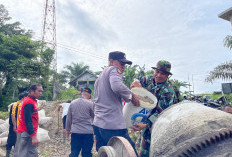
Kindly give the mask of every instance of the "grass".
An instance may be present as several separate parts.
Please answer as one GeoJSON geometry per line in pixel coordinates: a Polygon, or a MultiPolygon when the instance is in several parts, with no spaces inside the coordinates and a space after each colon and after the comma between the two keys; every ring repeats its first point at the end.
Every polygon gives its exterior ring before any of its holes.
{"type": "Polygon", "coordinates": [[[4,119],[4,120],[8,118],[9,117],[9,113],[8,112],[0,111],[0,119],[4,119]]]}
{"type": "MultiPolygon", "coordinates": [[[[203,97],[207,95],[211,96],[211,99],[214,100],[219,98],[223,95],[222,94],[218,94],[210,93],[207,94],[206,92],[205,94],[201,94],[203,97]]],[[[228,103],[232,106],[232,94],[225,94],[226,99],[228,103]]]]}

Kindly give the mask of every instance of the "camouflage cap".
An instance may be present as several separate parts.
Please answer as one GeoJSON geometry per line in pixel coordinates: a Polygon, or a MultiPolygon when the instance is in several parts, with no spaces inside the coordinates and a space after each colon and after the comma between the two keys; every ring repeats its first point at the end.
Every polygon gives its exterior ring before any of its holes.
{"type": "Polygon", "coordinates": [[[171,63],[165,60],[161,60],[157,62],[159,63],[156,64],[156,67],[152,67],[153,69],[157,69],[169,74],[172,75],[171,71],[170,73],[171,69],[171,63]]]}

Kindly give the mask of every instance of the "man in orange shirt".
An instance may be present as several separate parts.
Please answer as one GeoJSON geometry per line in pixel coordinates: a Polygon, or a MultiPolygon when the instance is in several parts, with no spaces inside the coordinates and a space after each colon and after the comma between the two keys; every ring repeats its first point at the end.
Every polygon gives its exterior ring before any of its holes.
{"type": "Polygon", "coordinates": [[[23,93],[25,94],[20,94],[21,99],[18,100],[20,101],[18,101],[14,104],[13,104],[11,116],[13,125],[14,125],[14,128],[13,128],[16,133],[16,130],[19,123],[19,118],[18,120],[19,115],[19,111],[20,111],[21,104],[24,98],[28,96],[28,93],[23,93]]]}
{"type": "Polygon", "coordinates": [[[15,148],[16,138],[17,138],[16,133],[16,119],[17,115],[15,114],[17,106],[21,103],[24,97],[24,94],[20,94],[18,98],[19,100],[12,105],[10,109],[9,118],[9,132],[7,141],[6,150],[6,157],[9,157],[10,155],[10,153],[13,145],[15,148]]]}

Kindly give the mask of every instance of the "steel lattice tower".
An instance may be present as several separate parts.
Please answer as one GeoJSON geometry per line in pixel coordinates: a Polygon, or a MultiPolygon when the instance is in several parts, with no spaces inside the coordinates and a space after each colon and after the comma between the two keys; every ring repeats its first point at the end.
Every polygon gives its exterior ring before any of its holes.
{"type": "MultiPolygon", "coordinates": [[[[52,69],[57,73],[57,52],[56,35],[56,17],[55,4],[55,0],[45,0],[44,10],[43,25],[42,36],[42,40],[45,44],[46,42],[46,46],[53,50],[54,50],[54,56],[53,60],[51,64],[52,69]]],[[[57,99],[56,98],[55,84],[56,76],[54,77],[53,90],[53,100],[57,99]]]]}

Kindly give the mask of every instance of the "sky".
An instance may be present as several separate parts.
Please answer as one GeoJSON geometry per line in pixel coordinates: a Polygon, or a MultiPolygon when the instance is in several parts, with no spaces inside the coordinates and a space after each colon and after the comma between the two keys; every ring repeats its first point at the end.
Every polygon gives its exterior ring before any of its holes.
{"type": "MultiPolygon", "coordinates": [[[[56,0],[56,21],[57,55],[58,72],[62,71],[65,65],[70,65],[72,62],[77,63],[83,62],[90,66],[90,70],[97,71],[108,64],[107,58],[110,51],[121,51],[126,53],[126,57],[134,63],[141,66],[145,65],[146,70],[150,70],[158,61],[162,59],[170,61],[172,65],[171,71],[173,75],[171,78],[192,83],[191,89],[192,91],[194,86],[194,93],[208,93],[221,90],[221,83],[226,82],[223,80],[215,80],[213,84],[205,82],[205,78],[213,68],[220,64],[231,60],[232,56],[232,51],[223,46],[223,40],[227,35],[231,35],[232,28],[230,22],[224,20],[218,17],[219,14],[232,6],[232,0],[153,0],[74,0],[56,0]]],[[[0,4],[3,4],[9,12],[14,21],[20,21],[25,29],[30,29],[34,31],[34,38],[40,39],[42,35],[43,11],[45,0],[0,0],[0,4]]],[[[188,90],[187,88],[181,90],[188,90]]]]}

